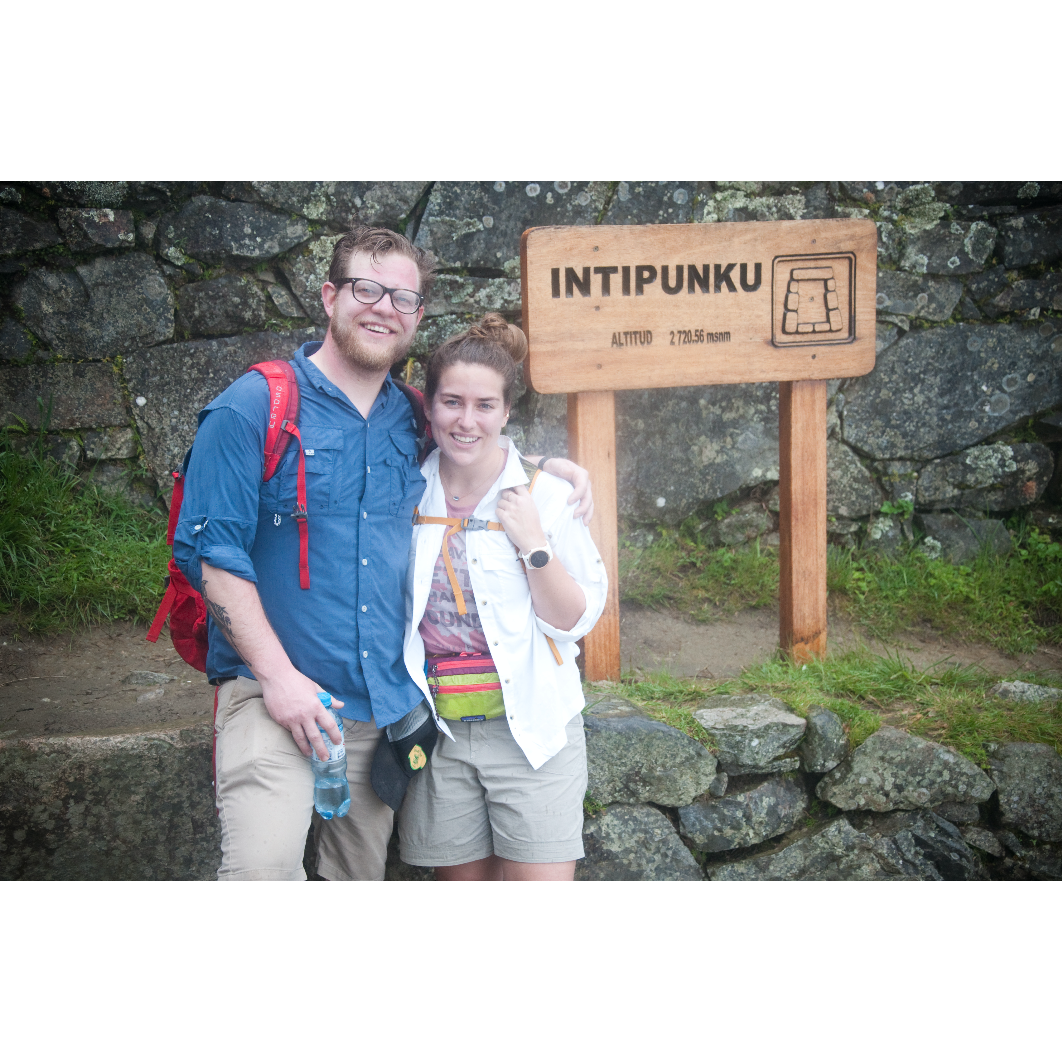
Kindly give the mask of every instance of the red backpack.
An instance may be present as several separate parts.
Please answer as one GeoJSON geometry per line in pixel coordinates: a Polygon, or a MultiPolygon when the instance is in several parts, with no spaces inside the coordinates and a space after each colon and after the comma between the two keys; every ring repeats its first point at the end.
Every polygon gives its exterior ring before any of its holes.
{"type": "MultiPolygon", "coordinates": [[[[274,475],[292,437],[299,440],[296,506],[291,515],[298,521],[300,546],[299,553],[300,588],[309,590],[307,506],[305,475],[305,457],[297,424],[300,402],[298,383],[290,361],[275,360],[252,365],[247,372],[257,371],[264,376],[269,386],[270,400],[264,452],[263,483],[274,475]]],[[[202,597],[189,583],[177,565],[171,553],[165,585],[165,593],[146,637],[149,642],[157,642],[167,615],[174,647],[185,662],[205,673],[208,642],[206,605],[202,597]]],[[[183,498],[184,481],[191,453],[189,449],[180,471],[171,473],[175,481],[169,509],[167,544],[172,548],[183,498]]],[[[419,437],[431,436],[424,414],[424,398],[420,391],[396,380],[392,380],[406,397],[412,408],[419,437]]]]}

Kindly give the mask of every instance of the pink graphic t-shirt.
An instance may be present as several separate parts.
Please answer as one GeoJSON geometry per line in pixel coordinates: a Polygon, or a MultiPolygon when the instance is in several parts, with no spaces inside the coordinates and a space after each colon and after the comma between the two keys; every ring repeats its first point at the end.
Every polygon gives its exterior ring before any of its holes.
{"type": "MultiPolygon", "coordinates": [[[[471,652],[488,653],[487,646],[469,576],[466,548],[466,531],[458,531],[445,540],[449,548],[451,562],[464,597],[467,613],[460,616],[441,550],[436,560],[427,607],[419,627],[427,655],[444,655],[471,652]]],[[[447,517],[470,518],[481,498],[474,498],[470,505],[460,506],[446,499],[447,517]]],[[[497,532],[474,532],[480,534],[497,532]]]]}

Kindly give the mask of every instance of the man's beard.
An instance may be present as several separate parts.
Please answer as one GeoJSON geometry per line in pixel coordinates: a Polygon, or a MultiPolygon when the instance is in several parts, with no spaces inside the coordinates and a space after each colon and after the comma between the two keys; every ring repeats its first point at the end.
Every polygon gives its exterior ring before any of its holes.
{"type": "Polygon", "coordinates": [[[374,372],[388,369],[405,355],[412,343],[415,336],[415,332],[407,337],[400,333],[393,333],[395,339],[391,345],[382,349],[368,346],[362,342],[357,325],[341,319],[339,313],[334,313],[330,319],[329,331],[335,344],[343,358],[356,368],[366,371],[374,372]]]}

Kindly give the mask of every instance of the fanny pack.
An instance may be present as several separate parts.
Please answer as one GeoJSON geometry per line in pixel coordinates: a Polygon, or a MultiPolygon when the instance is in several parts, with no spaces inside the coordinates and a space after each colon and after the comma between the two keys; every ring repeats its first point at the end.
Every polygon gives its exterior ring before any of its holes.
{"type": "Polygon", "coordinates": [[[426,658],[425,672],[438,715],[445,719],[461,721],[483,721],[503,716],[505,712],[500,680],[494,661],[488,653],[463,653],[452,656],[426,658]]]}

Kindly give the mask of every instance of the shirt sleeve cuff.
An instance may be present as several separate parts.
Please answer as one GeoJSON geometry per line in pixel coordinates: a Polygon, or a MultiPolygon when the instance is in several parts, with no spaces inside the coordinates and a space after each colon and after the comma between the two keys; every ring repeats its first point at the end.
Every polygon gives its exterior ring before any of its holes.
{"type": "Polygon", "coordinates": [[[539,629],[555,641],[577,641],[591,631],[603,612],[606,596],[597,588],[578,583],[583,592],[587,605],[586,609],[572,629],[567,631],[556,628],[535,615],[535,621],[539,629]]]}

